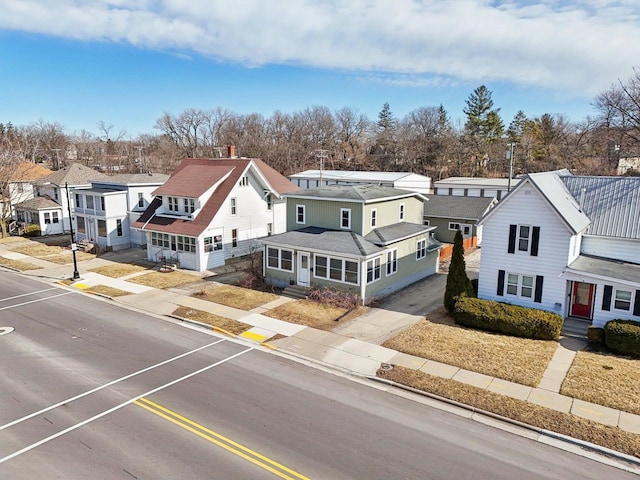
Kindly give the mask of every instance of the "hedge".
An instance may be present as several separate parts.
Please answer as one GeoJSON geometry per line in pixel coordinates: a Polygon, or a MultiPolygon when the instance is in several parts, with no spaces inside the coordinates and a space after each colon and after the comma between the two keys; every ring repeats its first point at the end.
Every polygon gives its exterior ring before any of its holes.
{"type": "Polygon", "coordinates": [[[41,236],[41,230],[39,226],[38,225],[30,224],[32,225],[28,225],[25,227],[24,236],[27,237],[36,237],[41,236]]]}
{"type": "Polygon", "coordinates": [[[595,327],[590,325],[587,329],[587,337],[590,342],[596,345],[604,345],[605,341],[605,332],[604,328],[595,327]]]}
{"type": "Polygon", "coordinates": [[[526,338],[546,340],[557,340],[561,334],[563,320],[560,315],[542,310],[522,307],[493,301],[467,297],[459,297],[454,307],[453,314],[456,323],[467,326],[509,335],[526,338]]]}
{"type": "Polygon", "coordinates": [[[611,320],[605,324],[605,343],[608,348],[619,353],[637,356],[640,356],[640,322],[629,320],[611,320]]]}

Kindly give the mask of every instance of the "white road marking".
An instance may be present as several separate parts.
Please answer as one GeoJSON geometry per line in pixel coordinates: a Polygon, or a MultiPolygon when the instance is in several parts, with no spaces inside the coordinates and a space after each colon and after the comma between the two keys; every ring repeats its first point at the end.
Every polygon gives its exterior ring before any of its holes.
{"type": "Polygon", "coordinates": [[[21,303],[0,308],[0,311],[22,306],[47,300],[71,294],[76,292],[66,292],[48,297],[21,303]]]}
{"type": "Polygon", "coordinates": [[[23,417],[15,420],[0,427],[0,431],[39,415],[94,393],[118,383],[151,370],[162,366],[197,352],[225,341],[225,339],[221,339],[216,341],[166,360],[138,371],[111,381],[98,387],[75,396],[45,408],[23,417]]]}
{"type": "Polygon", "coordinates": [[[18,295],[10,297],[8,297],[0,299],[0,303],[1,302],[14,299],[36,294],[53,290],[58,290],[57,286],[52,288],[50,288],[33,292],[18,295]]]}
{"type": "Polygon", "coordinates": [[[129,405],[142,398],[153,394],[164,389],[229,361],[249,351],[254,350],[254,346],[249,348],[220,361],[179,378],[168,383],[137,396],[103,412],[54,434],[0,459],[1,464],[31,450],[40,446],[65,434],[75,430],[87,424],[99,419],[124,407],[129,405]]]}

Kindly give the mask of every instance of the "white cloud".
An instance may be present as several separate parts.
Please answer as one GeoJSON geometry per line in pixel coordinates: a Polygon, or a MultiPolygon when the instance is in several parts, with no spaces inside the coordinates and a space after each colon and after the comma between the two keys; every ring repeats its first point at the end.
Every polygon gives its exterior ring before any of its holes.
{"type": "Polygon", "coordinates": [[[0,28],[85,40],[128,42],[141,48],[165,49],[169,52],[190,55],[197,53],[216,59],[254,66],[270,63],[301,65],[346,71],[382,74],[385,81],[406,85],[421,85],[460,81],[512,81],[520,85],[543,86],[592,96],[618,79],[630,75],[640,56],[640,7],[637,0],[509,1],[455,0],[354,0],[344,1],[310,0],[287,1],[279,0],[163,0],[0,0],[0,28]]]}

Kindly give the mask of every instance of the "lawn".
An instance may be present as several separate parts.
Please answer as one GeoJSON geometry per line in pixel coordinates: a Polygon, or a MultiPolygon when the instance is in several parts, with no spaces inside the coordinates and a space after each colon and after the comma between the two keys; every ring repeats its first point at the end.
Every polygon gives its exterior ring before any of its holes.
{"type": "Polygon", "coordinates": [[[412,355],[432,360],[529,386],[536,386],[540,380],[558,346],[557,342],[549,341],[532,340],[485,332],[456,326],[433,323],[427,320],[423,320],[401,332],[399,335],[384,342],[383,346],[412,355]]]}
{"type": "Polygon", "coordinates": [[[60,254],[64,249],[58,246],[50,246],[36,242],[31,242],[31,244],[17,247],[13,248],[12,251],[30,256],[39,258],[44,257],[49,255],[60,254]]]}
{"type": "MultiPolygon", "coordinates": [[[[336,320],[347,313],[347,309],[319,303],[308,300],[298,300],[283,304],[265,313],[265,315],[295,324],[304,325],[323,330],[329,331],[337,326],[336,320]]],[[[339,321],[343,322],[356,317],[362,314],[366,309],[363,307],[358,307],[339,321]]]]}
{"type": "Polygon", "coordinates": [[[111,297],[115,297],[122,296],[130,294],[130,292],[116,288],[104,285],[96,285],[88,288],[84,291],[105,295],[111,297]]]}
{"type": "Polygon", "coordinates": [[[563,383],[560,393],[572,397],[635,414],[640,416],[640,359],[632,359],[614,356],[610,354],[583,351],[578,353],[563,383]]]}
{"type": "Polygon", "coordinates": [[[390,370],[379,370],[376,376],[383,378],[424,391],[531,425],[576,438],[637,457],[640,457],[640,435],[627,432],[615,427],[611,427],[578,417],[574,415],[557,411],[488,391],[453,380],[436,377],[417,370],[396,366],[390,370]]]}
{"type": "Polygon", "coordinates": [[[114,264],[108,265],[101,267],[95,268],[89,271],[113,278],[118,278],[129,275],[135,273],[144,271],[149,269],[142,266],[125,263],[118,264],[114,264]]]}
{"type": "MultiPolygon", "coordinates": [[[[65,251],[59,254],[46,256],[40,256],[36,257],[50,262],[58,264],[69,264],[73,262],[73,256],[71,250],[65,251]]],[[[84,252],[76,251],[76,261],[79,262],[94,259],[95,255],[84,252]]]]}
{"type": "Polygon", "coordinates": [[[163,289],[176,287],[200,281],[202,279],[197,276],[176,270],[177,271],[165,272],[152,272],[131,278],[127,281],[151,287],[163,289]]]}
{"type": "Polygon", "coordinates": [[[278,299],[279,296],[271,293],[258,291],[229,285],[204,286],[200,291],[193,294],[194,297],[220,304],[233,307],[244,310],[250,310],[270,302],[278,299]]]}
{"type": "Polygon", "coordinates": [[[9,237],[4,237],[0,238],[0,243],[11,243],[24,242],[25,238],[17,236],[7,236],[9,237]]]}
{"type": "Polygon", "coordinates": [[[238,335],[250,329],[252,326],[235,320],[220,316],[207,312],[186,307],[181,306],[172,313],[178,317],[193,320],[213,326],[234,334],[238,335]]]}
{"type": "Polygon", "coordinates": [[[10,259],[0,256],[0,265],[11,268],[21,271],[33,270],[42,268],[42,267],[26,262],[20,260],[16,260],[10,259]]]}

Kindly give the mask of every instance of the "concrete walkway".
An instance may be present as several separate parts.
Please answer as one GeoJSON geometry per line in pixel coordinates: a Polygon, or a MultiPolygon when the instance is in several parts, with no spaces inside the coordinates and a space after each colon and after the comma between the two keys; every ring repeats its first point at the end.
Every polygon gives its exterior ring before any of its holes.
{"type": "MultiPolygon", "coordinates": [[[[577,352],[587,344],[583,339],[563,338],[548,366],[539,385],[534,388],[445,364],[409,355],[381,346],[383,342],[411,324],[421,320],[422,316],[410,311],[398,311],[374,308],[359,318],[329,332],[274,319],[263,314],[268,310],[291,300],[283,297],[249,312],[195,298],[180,289],[161,290],[139,285],[122,278],[115,279],[86,270],[106,264],[107,260],[103,258],[82,262],[78,266],[82,279],[73,285],[81,289],[100,284],[128,291],[129,295],[112,298],[117,303],[141,311],[163,316],[170,315],[180,306],[201,310],[243,322],[252,326],[242,337],[262,344],[277,335],[268,345],[281,351],[354,374],[373,377],[382,365],[398,365],[456,381],[562,412],[568,413],[640,435],[640,416],[561,395],[560,388],[577,352]]],[[[60,265],[28,257],[28,261],[44,268],[26,273],[53,281],[71,276],[72,266],[60,265]]],[[[27,261],[10,250],[13,244],[0,244],[0,256],[27,261]]]]}

